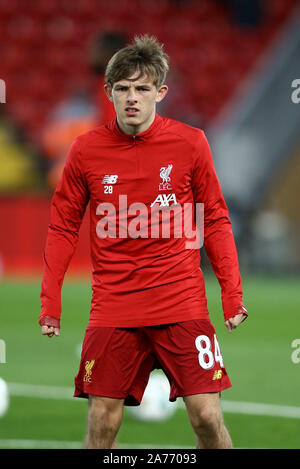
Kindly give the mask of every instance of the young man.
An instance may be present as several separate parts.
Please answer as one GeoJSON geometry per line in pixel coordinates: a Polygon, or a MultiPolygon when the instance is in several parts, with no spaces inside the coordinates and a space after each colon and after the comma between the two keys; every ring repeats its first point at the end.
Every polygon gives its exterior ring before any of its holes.
{"type": "Polygon", "coordinates": [[[153,228],[164,228],[164,214],[187,205],[204,204],[204,246],[221,287],[225,324],[230,333],[248,316],[242,301],[242,291],[236,250],[227,209],[215,171],[209,147],[203,131],[157,115],[155,106],[168,94],[165,79],[168,68],[168,57],[156,39],[147,35],[135,39],[134,43],[118,51],[107,64],[105,89],[108,97],[114,104],[117,116],[114,121],[78,137],[71,147],[63,174],[52,201],[51,218],[45,252],[44,273],[41,295],[42,307],[39,323],[45,336],[60,335],[60,292],[66,270],[77,243],[79,229],[86,207],[90,201],[91,239],[91,254],[93,269],[93,294],[89,323],[85,334],[79,371],[75,379],[75,396],[89,398],[88,428],[85,448],[113,448],[122,419],[123,405],[139,405],[152,368],[162,368],[170,381],[170,401],[182,395],[196,436],[198,448],[232,448],[232,442],[223,422],[219,401],[220,391],[231,386],[223,361],[216,335],[208,314],[203,276],[200,267],[200,250],[188,246],[186,232],[179,237],[180,222],[173,222],[173,235],[164,236],[153,228]],[[151,211],[160,212],[161,218],[153,222],[151,211]]]}

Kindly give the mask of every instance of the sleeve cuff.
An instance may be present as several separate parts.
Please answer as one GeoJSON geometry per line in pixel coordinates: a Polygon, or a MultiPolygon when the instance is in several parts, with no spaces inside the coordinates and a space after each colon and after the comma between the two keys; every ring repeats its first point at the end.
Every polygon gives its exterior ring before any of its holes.
{"type": "Polygon", "coordinates": [[[40,326],[46,325],[52,327],[60,328],[60,320],[56,318],[48,316],[40,316],[39,321],[40,326]]]}
{"type": "Polygon", "coordinates": [[[228,319],[233,317],[241,313],[245,315],[245,320],[247,316],[248,318],[248,313],[244,305],[240,303],[241,304],[235,305],[226,305],[226,307],[223,306],[224,314],[225,321],[229,320],[228,319]]]}

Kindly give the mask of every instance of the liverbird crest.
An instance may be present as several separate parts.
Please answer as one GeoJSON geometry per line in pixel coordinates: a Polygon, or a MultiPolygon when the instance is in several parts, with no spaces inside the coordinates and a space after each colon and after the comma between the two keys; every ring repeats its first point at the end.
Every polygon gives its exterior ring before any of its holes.
{"type": "Polygon", "coordinates": [[[93,366],[95,362],[95,360],[90,360],[92,361],[86,361],[85,366],[86,375],[89,376],[91,375],[92,371],[91,371],[93,366]]]}
{"type": "Polygon", "coordinates": [[[160,176],[163,180],[163,182],[164,184],[170,181],[170,176],[169,176],[171,171],[173,167],[173,165],[171,164],[169,164],[168,167],[161,167],[160,170],[160,176]]]}

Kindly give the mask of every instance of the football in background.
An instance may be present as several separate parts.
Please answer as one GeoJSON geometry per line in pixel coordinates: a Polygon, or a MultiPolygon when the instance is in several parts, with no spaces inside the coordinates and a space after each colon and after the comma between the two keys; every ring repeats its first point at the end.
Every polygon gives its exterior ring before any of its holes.
{"type": "Polygon", "coordinates": [[[177,402],[169,402],[170,385],[166,376],[158,372],[153,372],[151,374],[140,405],[138,406],[128,406],[127,408],[130,415],[135,419],[143,421],[161,421],[169,419],[174,413],[177,407],[177,402]]]}

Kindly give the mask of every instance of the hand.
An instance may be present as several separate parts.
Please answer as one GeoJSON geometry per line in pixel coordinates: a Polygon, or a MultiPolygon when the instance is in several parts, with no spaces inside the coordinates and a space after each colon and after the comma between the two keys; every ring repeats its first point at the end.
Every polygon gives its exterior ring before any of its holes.
{"type": "Polygon", "coordinates": [[[226,328],[227,326],[228,332],[232,332],[232,330],[236,328],[242,322],[246,319],[247,315],[243,313],[241,313],[229,318],[225,323],[226,328]]]}
{"type": "Polygon", "coordinates": [[[49,338],[53,337],[53,335],[58,336],[60,336],[60,329],[52,326],[43,325],[42,328],[42,335],[48,335],[49,338]]]}

